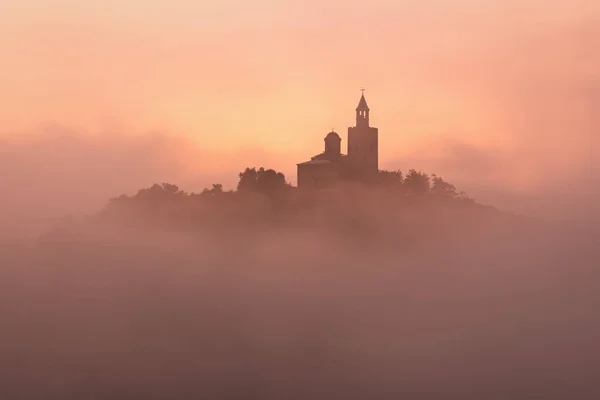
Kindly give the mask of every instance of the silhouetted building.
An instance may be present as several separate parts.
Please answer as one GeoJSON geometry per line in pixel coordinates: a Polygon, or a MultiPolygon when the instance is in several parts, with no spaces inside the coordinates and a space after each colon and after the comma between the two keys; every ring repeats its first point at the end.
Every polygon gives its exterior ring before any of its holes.
{"type": "Polygon", "coordinates": [[[310,161],[297,164],[297,183],[299,188],[323,188],[330,187],[341,179],[356,180],[363,180],[375,176],[378,171],[378,129],[369,125],[370,110],[363,93],[356,109],[356,126],[348,128],[348,142],[347,155],[341,154],[341,138],[337,133],[332,131],[326,135],[324,152],[312,157],[310,161]]]}

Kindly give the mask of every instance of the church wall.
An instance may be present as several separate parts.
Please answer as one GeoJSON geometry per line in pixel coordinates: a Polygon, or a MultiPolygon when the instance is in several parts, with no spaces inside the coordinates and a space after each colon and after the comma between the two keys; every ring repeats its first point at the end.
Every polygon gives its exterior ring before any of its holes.
{"type": "Polygon", "coordinates": [[[297,177],[298,177],[297,185],[299,188],[314,189],[320,189],[330,187],[339,179],[339,172],[337,167],[333,164],[300,164],[298,167],[297,177]]]}
{"type": "Polygon", "coordinates": [[[356,173],[363,175],[373,174],[377,172],[378,168],[378,129],[371,127],[352,127],[348,129],[348,153],[349,163],[356,173]]]}

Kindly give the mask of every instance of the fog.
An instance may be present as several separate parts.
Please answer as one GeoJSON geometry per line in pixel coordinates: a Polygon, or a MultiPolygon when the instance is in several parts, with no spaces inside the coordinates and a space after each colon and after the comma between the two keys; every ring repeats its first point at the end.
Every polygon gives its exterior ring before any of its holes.
{"type": "Polygon", "coordinates": [[[362,2],[281,2],[281,6],[232,1],[220,6],[183,1],[158,2],[141,10],[128,1],[103,4],[102,12],[90,3],[54,5],[35,0],[0,13],[0,56],[5,73],[0,84],[0,397],[10,399],[220,398],[293,399],[530,399],[599,398],[598,306],[600,195],[599,135],[600,12],[595,1],[553,2],[404,2],[381,0],[367,10],[362,2]],[[134,222],[93,218],[111,198],[165,181],[196,193],[216,182],[234,189],[238,173],[248,166],[275,168],[295,184],[295,164],[320,151],[331,124],[341,134],[351,122],[359,87],[366,84],[373,125],[380,128],[380,168],[437,173],[481,203],[542,220],[517,217],[470,204],[401,200],[375,189],[327,200],[311,210],[274,217],[264,203],[239,203],[234,211],[202,210],[221,219],[210,224],[200,218],[191,233],[151,225],[152,214],[134,222]]]}
{"type": "Polygon", "coordinates": [[[257,150],[240,148],[218,153],[203,148],[187,137],[167,132],[150,132],[134,133],[110,130],[97,134],[93,134],[52,123],[35,130],[0,136],[0,184],[7,189],[0,195],[0,220],[4,226],[12,226],[11,236],[29,236],[41,233],[59,219],[68,215],[81,216],[97,212],[107,203],[108,199],[126,193],[130,194],[141,188],[157,183],[168,182],[177,184],[189,191],[199,192],[213,183],[221,183],[228,188],[235,187],[238,172],[247,167],[246,163],[271,163],[278,158],[257,150]]]}
{"type": "Polygon", "coordinates": [[[109,198],[166,180],[196,192],[216,181],[234,188],[237,173],[249,165],[285,166],[289,161],[257,155],[220,160],[186,139],[164,133],[137,136],[114,134],[91,138],[53,126],[37,137],[7,138],[2,142],[2,227],[0,234],[0,323],[3,329],[0,351],[0,394],[7,398],[297,398],[464,398],[595,398],[600,392],[596,383],[600,365],[596,342],[600,329],[596,310],[600,300],[596,287],[599,262],[595,173],[575,165],[564,164],[567,177],[552,175],[542,184],[523,186],[502,176],[511,155],[459,141],[438,141],[426,152],[416,152],[391,165],[419,168],[442,175],[483,202],[563,223],[528,222],[448,208],[405,208],[376,194],[354,203],[342,198],[335,201],[336,219],[320,222],[321,212],[310,216],[305,223],[280,226],[243,224],[226,219],[220,229],[187,234],[110,225],[69,232],[57,242],[35,239],[68,213],[78,217],[99,211],[109,198]],[[221,173],[207,173],[203,164],[227,162],[221,173]]]}
{"type": "MultiPolygon", "coordinates": [[[[0,184],[7,189],[0,198],[0,219],[6,227],[9,223],[16,232],[37,232],[66,215],[82,215],[95,212],[105,205],[108,199],[125,193],[129,194],[155,183],[167,182],[176,184],[188,191],[198,192],[214,183],[221,183],[228,189],[235,188],[238,173],[250,166],[272,167],[285,173],[289,181],[295,183],[294,158],[285,153],[280,154],[251,148],[234,148],[230,151],[214,151],[182,135],[166,132],[155,132],[135,134],[109,131],[94,136],[59,125],[49,125],[36,131],[4,136],[0,140],[0,184]]],[[[457,138],[435,138],[422,147],[416,145],[401,156],[382,160],[381,168],[406,170],[413,168],[440,175],[481,202],[512,212],[554,220],[594,223],[600,219],[599,203],[595,200],[600,189],[599,170],[595,157],[572,151],[567,160],[558,158],[555,164],[531,148],[530,152],[523,153],[470,143],[457,138]]],[[[589,131],[574,131],[573,138],[594,133],[589,131]]],[[[595,148],[593,143],[586,151],[591,153],[595,148]]]]}
{"type": "Polygon", "coordinates": [[[63,225],[61,229],[32,241],[2,242],[0,280],[2,339],[0,346],[0,392],[7,398],[228,398],[293,399],[323,398],[358,399],[381,398],[592,398],[599,394],[600,354],[595,344],[600,328],[597,317],[598,235],[540,221],[514,217],[468,203],[397,200],[378,192],[359,190],[321,201],[317,207],[274,223],[263,217],[246,222],[238,215],[188,233],[106,219],[63,225]]]}
{"type": "Polygon", "coordinates": [[[68,213],[94,212],[109,198],[164,180],[194,191],[218,182],[233,188],[238,172],[249,166],[267,166],[283,171],[293,183],[296,164],[321,150],[323,137],[332,125],[341,133],[351,124],[360,86],[366,85],[373,124],[380,129],[380,167],[390,169],[414,168],[439,174],[484,203],[513,211],[548,218],[587,221],[600,213],[594,199],[600,189],[598,151],[600,93],[599,10],[595,1],[541,3],[536,0],[495,4],[484,2],[409,4],[380,1],[366,11],[361,3],[318,2],[310,7],[293,2],[275,6],[269,2],[251,7],[253,16],[242,23],[236,18],[249,12],[248,5],[234,1],[222,6],[157,0],[152,8],[137,10],[135,19],[122,7],[107,4],[104,14],[88,3],[74,10],[65,3],[48,10],[34,0],[29,7],[9,7],[0,47],[7,78],[0,81],[0,184],[13,188],[0,198],[1,218],[56,218],[68,213]],[[356,57],[356,48],[361,48],[361,62],[346,62],[356,57]],[[155,13],[169,15],[165,21],[154,20],[155,13]]]}

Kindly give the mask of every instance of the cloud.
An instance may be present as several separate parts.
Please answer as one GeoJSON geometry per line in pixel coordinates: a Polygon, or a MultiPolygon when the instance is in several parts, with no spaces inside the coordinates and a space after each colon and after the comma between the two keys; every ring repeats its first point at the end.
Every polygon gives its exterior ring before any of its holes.
{"type": "Polygon", "coordinates": [[[133,193],[143,187],[162,182],[174,183],[186,190],[198,192],[214,183],[221,183],[227,188],[233,188],[237,182],[237,173],[247,166],[262,165],[285,165],[281,158],[264,151],[251,148],[236,149],[229,152],[202,147],[189,137],[161,132],[145,133],[136,135],[117,132],[108,132],[94,135],[57,125],[48,125],[35,132],[23,133],[3,137],[0,141],[0,185],[4,188],[0,200],[0,215],[3,219],[36,218],[52,218],[64,215],[94,212],[100,209],[109,198],[125,193],[133,193]]]}

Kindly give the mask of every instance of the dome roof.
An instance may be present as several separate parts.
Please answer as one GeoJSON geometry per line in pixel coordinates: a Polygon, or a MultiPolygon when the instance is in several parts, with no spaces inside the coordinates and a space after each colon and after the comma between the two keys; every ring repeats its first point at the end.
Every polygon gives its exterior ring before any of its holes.
{"type": "Polygon", "coordinates": [[[340,136],[334,131],[332,131],[328,133],[325,138],[326,139],[336,138],[341,140],[340,136]]]}

